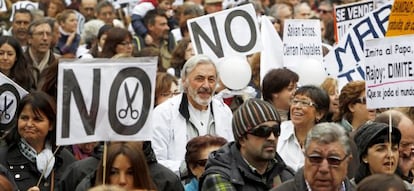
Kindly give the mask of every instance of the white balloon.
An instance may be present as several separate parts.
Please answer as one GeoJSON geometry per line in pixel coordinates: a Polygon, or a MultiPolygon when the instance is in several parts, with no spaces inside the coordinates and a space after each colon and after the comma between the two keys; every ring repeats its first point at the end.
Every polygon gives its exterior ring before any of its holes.
{"type": "Polygon", "coordinates": [[[299,75],[299,80],[298,85],[300,86],[307,85],[311,85],[320,86],[325,79],[328,75],[323,67],[322,63],[314,59],[310,58],[309,58],[299,65],[295,66],[292,66],[290,69],[295,72],[299,75]]]}
{"type": "Polygon", "coordinates": [[[228,88],[234,90],[240,90],[246,87],[250,81],[252,73],[250,66],[246,58],[242,57],[241,57],[234,56],[223,59],[219,64],[218,71],[219,69],[220,78],[223,84],[228,88]]]}

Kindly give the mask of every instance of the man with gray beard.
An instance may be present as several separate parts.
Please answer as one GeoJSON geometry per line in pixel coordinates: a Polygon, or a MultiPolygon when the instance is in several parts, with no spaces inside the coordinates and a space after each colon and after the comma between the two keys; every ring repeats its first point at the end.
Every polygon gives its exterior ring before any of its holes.
{"type": "Polygon", "coordinates": [[[181,72],[181,77],[184,93],[174,97],[157,106],[153,111],[152,116],[153,133],[152,142],[153,148],[159,162],[173,171],[178,174],[179,168],[184,159],[187,142],[194,137],[209,134],[223,137],[230,141],[234,140],[231,126],[232,114],[230,108],[224,103],[213,97],[214,91],[219,80],[216,66],[210,58],[204,55],[197,55],[190,58],[185,64],[181,72]]]}

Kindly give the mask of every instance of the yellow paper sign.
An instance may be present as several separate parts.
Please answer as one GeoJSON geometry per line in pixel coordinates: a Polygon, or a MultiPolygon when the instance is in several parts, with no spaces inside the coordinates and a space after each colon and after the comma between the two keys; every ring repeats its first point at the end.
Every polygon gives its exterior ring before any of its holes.
{"type": "Polygon", "coordinates": [[[414,20],[412,19],[414,16],[414,1],[410,0],[395,0],[392,9],[389,20],[388,29],[386,35],[387,36],[396,36],[410,34],[414,34],[414,20]]]}

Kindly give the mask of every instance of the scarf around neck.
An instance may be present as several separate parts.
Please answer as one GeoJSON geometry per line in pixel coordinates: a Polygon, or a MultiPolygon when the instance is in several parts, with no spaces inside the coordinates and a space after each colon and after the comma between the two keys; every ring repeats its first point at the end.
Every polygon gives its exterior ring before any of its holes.
{"type": "Polygon", "coordinates": [[[21,139],[18,145],[20,151],[23,155],[26,158],[33,163],[36,163],[37,169],[40,173],[44,173],[44,177],[46,178],[49,176],[53,169],[55,162],[55,158],[53,153],[51,147],[50,143],[46,142],[45,147],[40,153],[37,153],[35,149],[25,140],[21,139]]]}

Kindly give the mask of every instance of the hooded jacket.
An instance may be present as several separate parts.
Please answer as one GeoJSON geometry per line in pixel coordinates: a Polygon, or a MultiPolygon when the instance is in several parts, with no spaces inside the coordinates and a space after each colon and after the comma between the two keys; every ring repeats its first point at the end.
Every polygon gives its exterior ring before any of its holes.
{"type": "Polygon", "coordinates": [[[218,174],[222,177],[223,181],[232,185],[232,188],[226,189],[222,190],[254,191],[269,190],[278,183],[273,180],[280,178],[279,180],[283,182],[291,178],[293,178],[294,174],[293,170],[286,166],[280,156],[276,153],[274,160],[271,161],[270,166],[263,175],[253,171],[251,167],[247,164],[235,142],[230,142],[211,154],[207,163],[205,172],[200,179],[200,184],[199,186],[200,190],[215,190],[221,182],[209,181],[209,176],[212,175],[218,174]]]}

